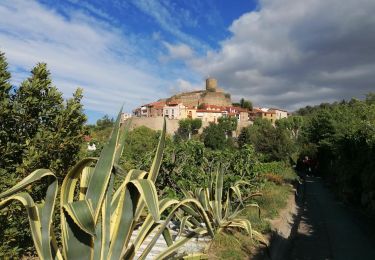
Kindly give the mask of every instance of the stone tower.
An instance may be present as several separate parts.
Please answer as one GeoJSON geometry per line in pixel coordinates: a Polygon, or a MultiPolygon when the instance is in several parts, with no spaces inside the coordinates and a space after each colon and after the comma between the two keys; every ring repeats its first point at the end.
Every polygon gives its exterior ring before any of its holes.
{"type": "Polygon", "coordinates": [[[206,81],[206,90],[208,91],[215,92],[217,89],[217,80],[213,78],[207,78],[206,81]]]}

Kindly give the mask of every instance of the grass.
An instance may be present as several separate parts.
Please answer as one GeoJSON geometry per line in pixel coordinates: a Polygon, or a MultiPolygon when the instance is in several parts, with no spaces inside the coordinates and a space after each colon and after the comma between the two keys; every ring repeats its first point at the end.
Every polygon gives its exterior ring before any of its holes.
{"type": "MultiPolygon", "coordinates": [[[[289,195],[293,193],[293,188],[288,184],[297,178],[297,176],[291,168],[286,170],[283,174],[280,174],[282,178],[282,184],[277,184],[271,181],[266,180],[260,191],[262,192],[263,196],[257,198],[256,200],[261,209],[261,218],[258,217],[258,211],[253,208],[248,208],[241,214],[250,220],[254,229],[263,233],[264,234],[269,233],[271,229],[269,220],[277,217],[280,210],[286,206],[289,195]]],[[[248,259],[259,245],[256,241],[252,241],[250,237],[241,232],[237,232],[232,234],[218,234],[214,239],[208,253],[211,259],[248,259]]]]}
{"type": "Polygon", "coordinates": [[[231,234],[220,233],[216,235],[212,243],[208,253],[210,259],[245,259],[250,255],[252,251],[254,246],[249,236],[243,234],[239,232],[231,234]]]}

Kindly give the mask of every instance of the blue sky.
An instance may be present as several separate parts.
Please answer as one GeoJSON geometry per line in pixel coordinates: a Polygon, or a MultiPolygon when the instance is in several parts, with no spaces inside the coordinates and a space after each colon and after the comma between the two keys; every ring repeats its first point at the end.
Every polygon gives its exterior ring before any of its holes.
{"type": "Polygon", "coordinates": [[[178,92],[203,88],[205,78],[209,75],[217,78],[220,86],[231,93],[234,100],[244,97],[252,100],[255,105],[279,107],[292,110],[305,105],[363,96],[374,88],[375,60],[375,21],[373,14],[375,10],[375,2],[368,0],[347,0],[344,6],[340,0],[261,0],[257,1],[245,0],[178,0],[130,0],[126,1],[80,0],[1,0],[0,5],[0,50],[6,53],[13,79],[13,84],[17,85],[28,76],[31,69],[37,62],[48,62],[54,83],[68,98],[77,86],[84,89],[84,105],[91,124],[104,114],[115,115],[121,104],[125,103],[124,110],[129,112],[137,106],[178,92]]]}

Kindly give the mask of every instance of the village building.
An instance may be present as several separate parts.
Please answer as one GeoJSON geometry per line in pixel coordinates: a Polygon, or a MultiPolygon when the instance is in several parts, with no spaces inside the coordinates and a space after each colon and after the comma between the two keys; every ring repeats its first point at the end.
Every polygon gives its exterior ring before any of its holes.
{"type": "Polygon", "coordinates": [[[253,108],[253,109],[250,113],[250,120],[254,121],[257,117],[269,120],[272,124],[275,124],[276,120],[279,120],[283,118],[287,118],[288,116],[288,112],[284,110],[275,108],[253,108]]]}
{"type": "Polygon", "coordinates": [[[166,103],[165,101],[159,101],[151,103],[147,105],[146,105],[148,110],[149,116],[150,117],[162,117],[163,115],[163,110],[166,103]]]}
{"type": "Polygon", "coordinates": [[[149,115],[148,110],[146,105],[144,105],[142,106],[137,108],[133,110],[133,115],[137,117],[148,117],[149,115]]]}
{"type": "Polygon", "coordinates": [[[283,119],[283,118],[287,118],[288,116],[288,112],[285,110],[280,109],[276,108],[272,108],[269,110],[275,111],[276,115],[276,120],[283,119]]]}
{"type": "Polygon", "coordinates": [[[228,113],[225,107],[214,105],[204,105],[197,109],[196,115],[197,113],[197,118],[202,120],[202,122],[206,122],[211,123],[209,122],[217,123],[218,118],[223,117],[221,116],[226,116],[228,113]]]}
{"type": "Polygon", "coordinates": [[[181,103],[176,103],[170,102],[172,103],[167,103],[163,108],[163,116],[168,118],[169,119],[178,119],[178,120],[187,118],[187,107],[186,107],[181,103]]]}
{"type": "Polygon", "coordinates": [[[266,109],[268,110],[263,110],[262,113],[261,118],[269,120],[272,124],[274,124],[276,120],[276,112],[274,110],[266,109]]]}
{"type": "MultiPolygon", "coordinates": [[[[232,105],[231,97],[229,93],[225,93],[224,90],[218,87],[217,80],[213,78],[208,78],[206,81],[206,89],[197,91],[186,92],[175,95],[168,98],[144,105],[132,111],[135,117],[158,117],[167,116],[168,118],[172,118],[171,111],[176,111],[176,104],[182,104],[185,108],[186,116],[181,107],[178,108],[180,115],[177,116],[179,118],[187,117],[192,118],[196,118],[196,108],[203,105],[213,105],[223,107],[227,107],[232,105]],[[169,113],[166,116],[165,112],[169,113]]],[[[172,116],[176,119],[176,114],[172,116]]]]}
{"type": "Polygon", "coordinates": [[[251,110],[237,106],[233,106],[230,94],[225,92],[218,86],[216,78],[207,78],[206,83],[205,90],[201,90],[182,93],[144,105],[133,110],[133,114],[137,122],[133,125],[146,125],[153,128],[161,124],[160,119],[164,117],[174,121],[176,124],[171,121],[169,125],[174,129],[178,128],[178,120],[189,118],[192,119],[201,119],[203,127],[211,123],[217,123],[220,117],[233,117],[237,118],[238,125],[239,129],[251,125],[256,118],[263,118],[269,120],[273,125],[278,120],[288,116],[287,111],[275,108],[259,108],[255,107],[251,110]]]}
{"type": "Polygon", "coordinates": [[[193,119],[197,118],[197,108],[195,107],[187,107],[186,109],[187,113],[186,116],[187,114],[187,118],[193,119]]]}

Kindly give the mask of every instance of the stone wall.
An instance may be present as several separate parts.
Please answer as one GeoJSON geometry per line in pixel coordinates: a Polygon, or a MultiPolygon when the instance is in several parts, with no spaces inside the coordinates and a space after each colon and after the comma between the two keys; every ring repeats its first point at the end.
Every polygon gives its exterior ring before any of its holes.
{"type": "Polygon", "coordinates": [[[231,106],[232,104],[230,94],[227,94],[223,92],[219,92],[215,90],[211,90],[213,91],[196,91],[183,93],[173,96],[168,99],[167,98],[167,102],[171,102],[182,103],[186,106],[197,106],[204,103],[204,104],[222,106],[231,106]]]}
{"type": "MultiPolygon", "coordinates": [[[[158,130],[162,130],[163,124],[163,117],[134,117],[133,116],[132,121],[130,128],[131,130],[138,127],[143,126],[145,126],[149,128],[157,131],[158,130]]],[[[166,119],[167,123],[167,129],[166,129],[168,134],[174,134],[175,130],[176,132],[179,126],[178,121],[180,120],[172,119],[166,119]]]]}
{"type": "Polygon", "coordinates": [[[232,105],[230,96],[226,96],[226,94],[222,92],[207,92],[203,94],[201,99],[200,102],[201,103],[212,105],[221,106],[230,106],[232,105]]]}
{"type": "Polygon", "coordinates": [[[192,91],[194,92],[189,92],[183,93],[173,96],[168,99],[167,98],[167,102],[173,102],[182,103],[186,106],[198,106],[199,104],[199,100],[201,99],[201,95],[206,91],[192,91]]]}
{"type": "MultiPolygon", "coordinates": [[[[130,130],[134,130],[133,129],[141,126],[145,126],[151,129],[158,131],[158,130],[162,130],[163,124],[163,118],[161,117],[133,117],[132,120],[131,127],[130,125],[130,130]]],[[[167,133],[173,135],[177,130],[179,126],[178,121],[180,120],[174,119],[166,119],[167,126],[167,133]]],[[[241,129],[248,126],[252,123],[251,121],[241,122],[241,120],[238,124],[236,131],[232,134],[236,137],[240,134],[241,129]]],[[[202,133],[203,129],[208,126],[209,126],[209,122],[202,122],[202,126],[200,130],[199,128],[199,133],[202,133]]]]}

